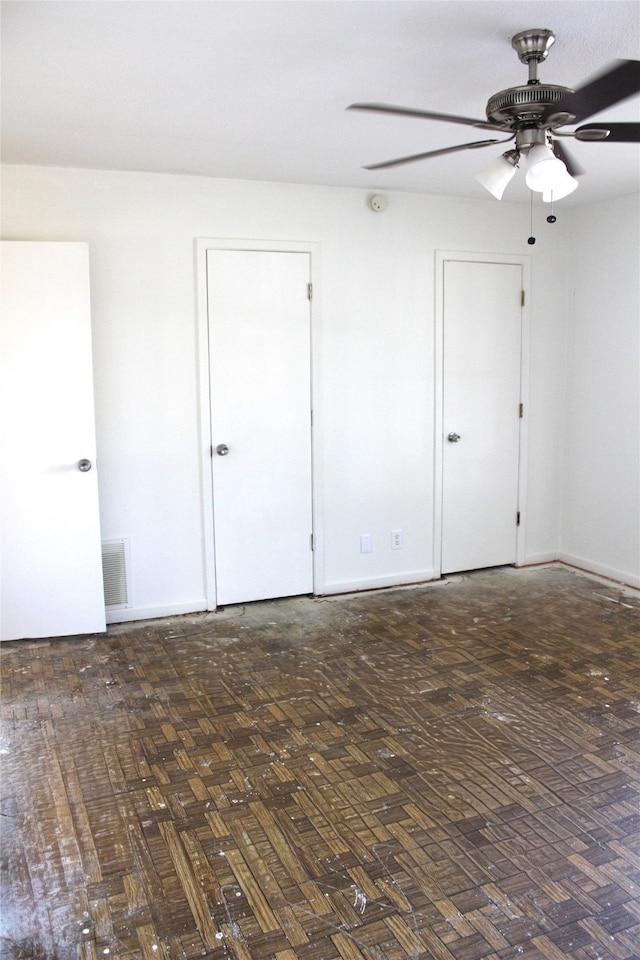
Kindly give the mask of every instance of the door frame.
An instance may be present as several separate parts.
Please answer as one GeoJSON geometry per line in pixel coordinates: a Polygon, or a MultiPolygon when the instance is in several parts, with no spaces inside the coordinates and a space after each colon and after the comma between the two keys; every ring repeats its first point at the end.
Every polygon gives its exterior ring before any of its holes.
{"type": "Polygon", "coordinates": [[[434,486],[433,490],[434,528],[434,578],[441,577],[442,557],[443,478],[444,406],[444,266],[447,261],[521,265],[522,271],[522,282],[525,295],[521,316],[520,395],[524,413],[520,425],[519,444],[518,509],[520,513],[520,522],[516,529],[516,567],[525,563],[527,463],[529,407],[530,321],[530,272],[530,258],[526,256],[460,251],[436,250],[435,258],[434,427],[434,486]]]}
{"type": "Polygon", "coordinates": [[[312,562],[314,595],[323,594],[322,572],[324,568],[323,557],[321,475],[322,453],[320,441],[320,391],[322,380],[320,373],[321,341],[320,330],[320,243],[280,240],[229,239],[221,238],[199,238],[195,240],[196,274],[197,361],[199,421],[203,560],[206,609],[213,612],[217,607],[213,504],[212,448],[212,427],[210,403],[209,327],[207,272],[207,254],[209,250],[230,251],[298,253],[309,253],[312,291],[310,302],[310,341],[311,345],[310,368],[311,401],[310,405],[313,550],[312,562]]]}

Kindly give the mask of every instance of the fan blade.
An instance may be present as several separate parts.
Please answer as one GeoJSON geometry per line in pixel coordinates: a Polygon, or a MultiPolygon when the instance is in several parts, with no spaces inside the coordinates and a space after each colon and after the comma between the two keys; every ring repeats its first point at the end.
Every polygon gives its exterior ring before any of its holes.
{"type": "Polygon", "coordinates": [[[417,161],[432,157],[443,155],[468,149],[474,149],[496,144],[508,142],[514,138],[511,137],[506,140],[499,140],[493,139],[468,143],[430,151],[424,153],[398,158],[393,160],[365,166],[364,169],[372,170],[392,167],[410,162],[417,161]]]}
{"type": "Polygon", "coordinates": [[[577,139],[591,142],[593,141],[618,142],[640,142],[640,123],[613,123],[611,124],[603,123],[601,124],[589,124],[581,126],[575,130],[574,135],[577,139]],[[603,134],[598,137],[598,133],[603,134]]]}
{"type": "Polygon", "coordinates": [[[569,114],[573,119],[563,121],[567,123],[579,122],[635,94],[640,92],[640,60],[616,60],[611,68],[574,92],[567,95],[546,109],[543,117],[545,121],[558,114],[569,114]]]}
{"type": "Polygon", "coordinates": [[[505,131],[505,127],[487,122],[489,121],[433,112],[398,106],[376,103],[353,103],[347,109],[382,113],[451,122],[482,128],[505,131]]]}
{"type": "Polygon", "coordinates": [[[562,143],[557,140],[553,140],[553,151],[556,157],[563,162],[569,175],[575,178],[581,175],[584,171],[572,157],[562,143]]]}

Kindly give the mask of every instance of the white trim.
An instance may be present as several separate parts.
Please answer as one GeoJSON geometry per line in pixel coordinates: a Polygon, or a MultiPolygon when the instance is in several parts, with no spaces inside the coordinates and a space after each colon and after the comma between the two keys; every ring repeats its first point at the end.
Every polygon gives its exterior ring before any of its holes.
{"type": "Polygon", "coordinates": [[[315,241],[261,240],[230,238],[198,238],[196,242],[196,283],[197,363],[200,430],[201,505],[204,578],[206,594],[205,609],[215,611],[217,604],[215,574],[215,557],[213,513],[213,486],[211,464],[211,447],[212,443],[210,405],[209,344],[207,278],[207,250],[226,250],[309,253],[312,296],[310,301],[311,343],[311,408],[313,412],[312,445],[312,500],[314,547],[313,558],[313,590],[315,595],[323,593],[324,550],[321,479],[322,475],[322,458],[321,395],[322,375],[320,367],[321,349],[321,322],[320,243],[315,241]]]}
{"type": "MultiPolygon", "coordinates": [[[[525,573],[536,568],[561,569],[568,571],[576,575],[585,577],[604,584],[614,585],[624,591],[629,591],[630,595],[636,596],[640,590],[640,580],[637,586],[629,581],[628,575],[621,573],[622,579],[605,574],[598,573],[593,570],[583,566],[579,566],[565,559],[556,558],[545,561],[528,562],[517,570],[525,573]]],[[[635,575],[630,578],[636,579],[635,575]]]]}
{"type": "Polygon", "coordinates": [[[390,587],[420,584],[434,580],[435,576],[433,570],[417,570],[392,575],[354,580],[326,582],[322,595],[331,595],[364,591],[390,587]]]}
{"type": "Polygon", "coordinates": [[[558,552],[555,551],[537,554],[529,554],[525,556],[523,560],[517,562],[517,566],[524,568],[528,566],[543,565],[556,562],[558,561],[558,552]]]}
{"type": "MultiPolygon", "coordinates": [[[[566,554],[559,557],[543,555],[548,559],[528,558],[525,564],[517,568],[519,572],[525,573],[534,567],[545,567],[566,569],[576,574],[615,583],[619,587],[640,590],[640,578],[566,554]]],[[[437,577],[433,570],[409,572],[398,576],[365,579],[361,580],[328,582],[322,592],[317,596],[328,596],[355,593],[382,588],[420,586],[429,583],[446,583],[448,578],[437,577]]],[[[123,623],[200,613],[209,611],[206,598],[193,601],[154,607],[130,608],[106,611],[106,624],[123,623]]]]}
{"type": "Polygon", "coordinates": [[[520,425],[519,454],[518,505],[520,512],[520,523],[516,531],[516,565],[525,564],[526,499],[528,462],[527,454],[528,446],[530,341],[530,321],[531,277],[530,258],[526,256],[480,252],[435,250],[435,303],[434,366],[434,461],[433,512],[434,530],[433,554],[434,574],[438,578],[441,574],[443,470],[442,438],[443,434],[444,326],[444,263],[448,261],[479,262],[502,264],[516,264],[521,266],[525,303],[522,308],[520,384],[521,401],[524,405],[524,415],[520,425]]]}
{"type": "Polygon", "coordinates": [[[106,620],[107,624],[172,617],[186,614],[202,612],[208,610],[206,598],[166,605],[135,608],[131,607],[115,609],[106,609],[106,620]]]}
{"type": "Polygon", "coordinates": [[[564,552],[560,552],[558,555],[559,562],[577,569],[581,572],[599,576],[636,588],[640,588],[640,575],[615,568],[594,560],[588,559],[564,552]]]}

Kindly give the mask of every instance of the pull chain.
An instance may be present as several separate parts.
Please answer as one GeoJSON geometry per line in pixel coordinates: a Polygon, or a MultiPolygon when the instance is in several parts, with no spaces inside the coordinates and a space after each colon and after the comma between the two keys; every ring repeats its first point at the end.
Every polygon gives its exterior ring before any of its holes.
{"type": "Polygon", "coordinates": [[[530,193],[530,230],[531,234],[528,239],[528,244],[532,245],[536,243],[536,239],[533,235],[533,190],[530,193]]]}

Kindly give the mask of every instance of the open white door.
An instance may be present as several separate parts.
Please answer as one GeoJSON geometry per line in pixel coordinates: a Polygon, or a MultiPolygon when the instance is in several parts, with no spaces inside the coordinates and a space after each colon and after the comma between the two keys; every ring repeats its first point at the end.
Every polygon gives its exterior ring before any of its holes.
{"type": "Polygon", "coordinates": [[[209,329],[213,494],[216,597],[218,605],[309,593],[313,591],[312,514],[311,399],[310,254],[302,252],[210,249],[207,254],[207,286],[209,329]]]}
{"type": "Polygon", "coordinates": [[[443,335],[442,573],[515,563],[518,516],[523,266],[519,263],[445,261],[443,265],[444,330],[443,335]]]}
{"type": "Polygon", "coordinates": [[[0,498],[2,512],[1,553],[2,640],[94,633],[106,630],[102,574],[95,441],[88,260],[88,247],[83,243],[5,242],[1,244],[2,316],[0,328],[0,369],[2,416],[0,435],[2,450],[0,498]]]}

